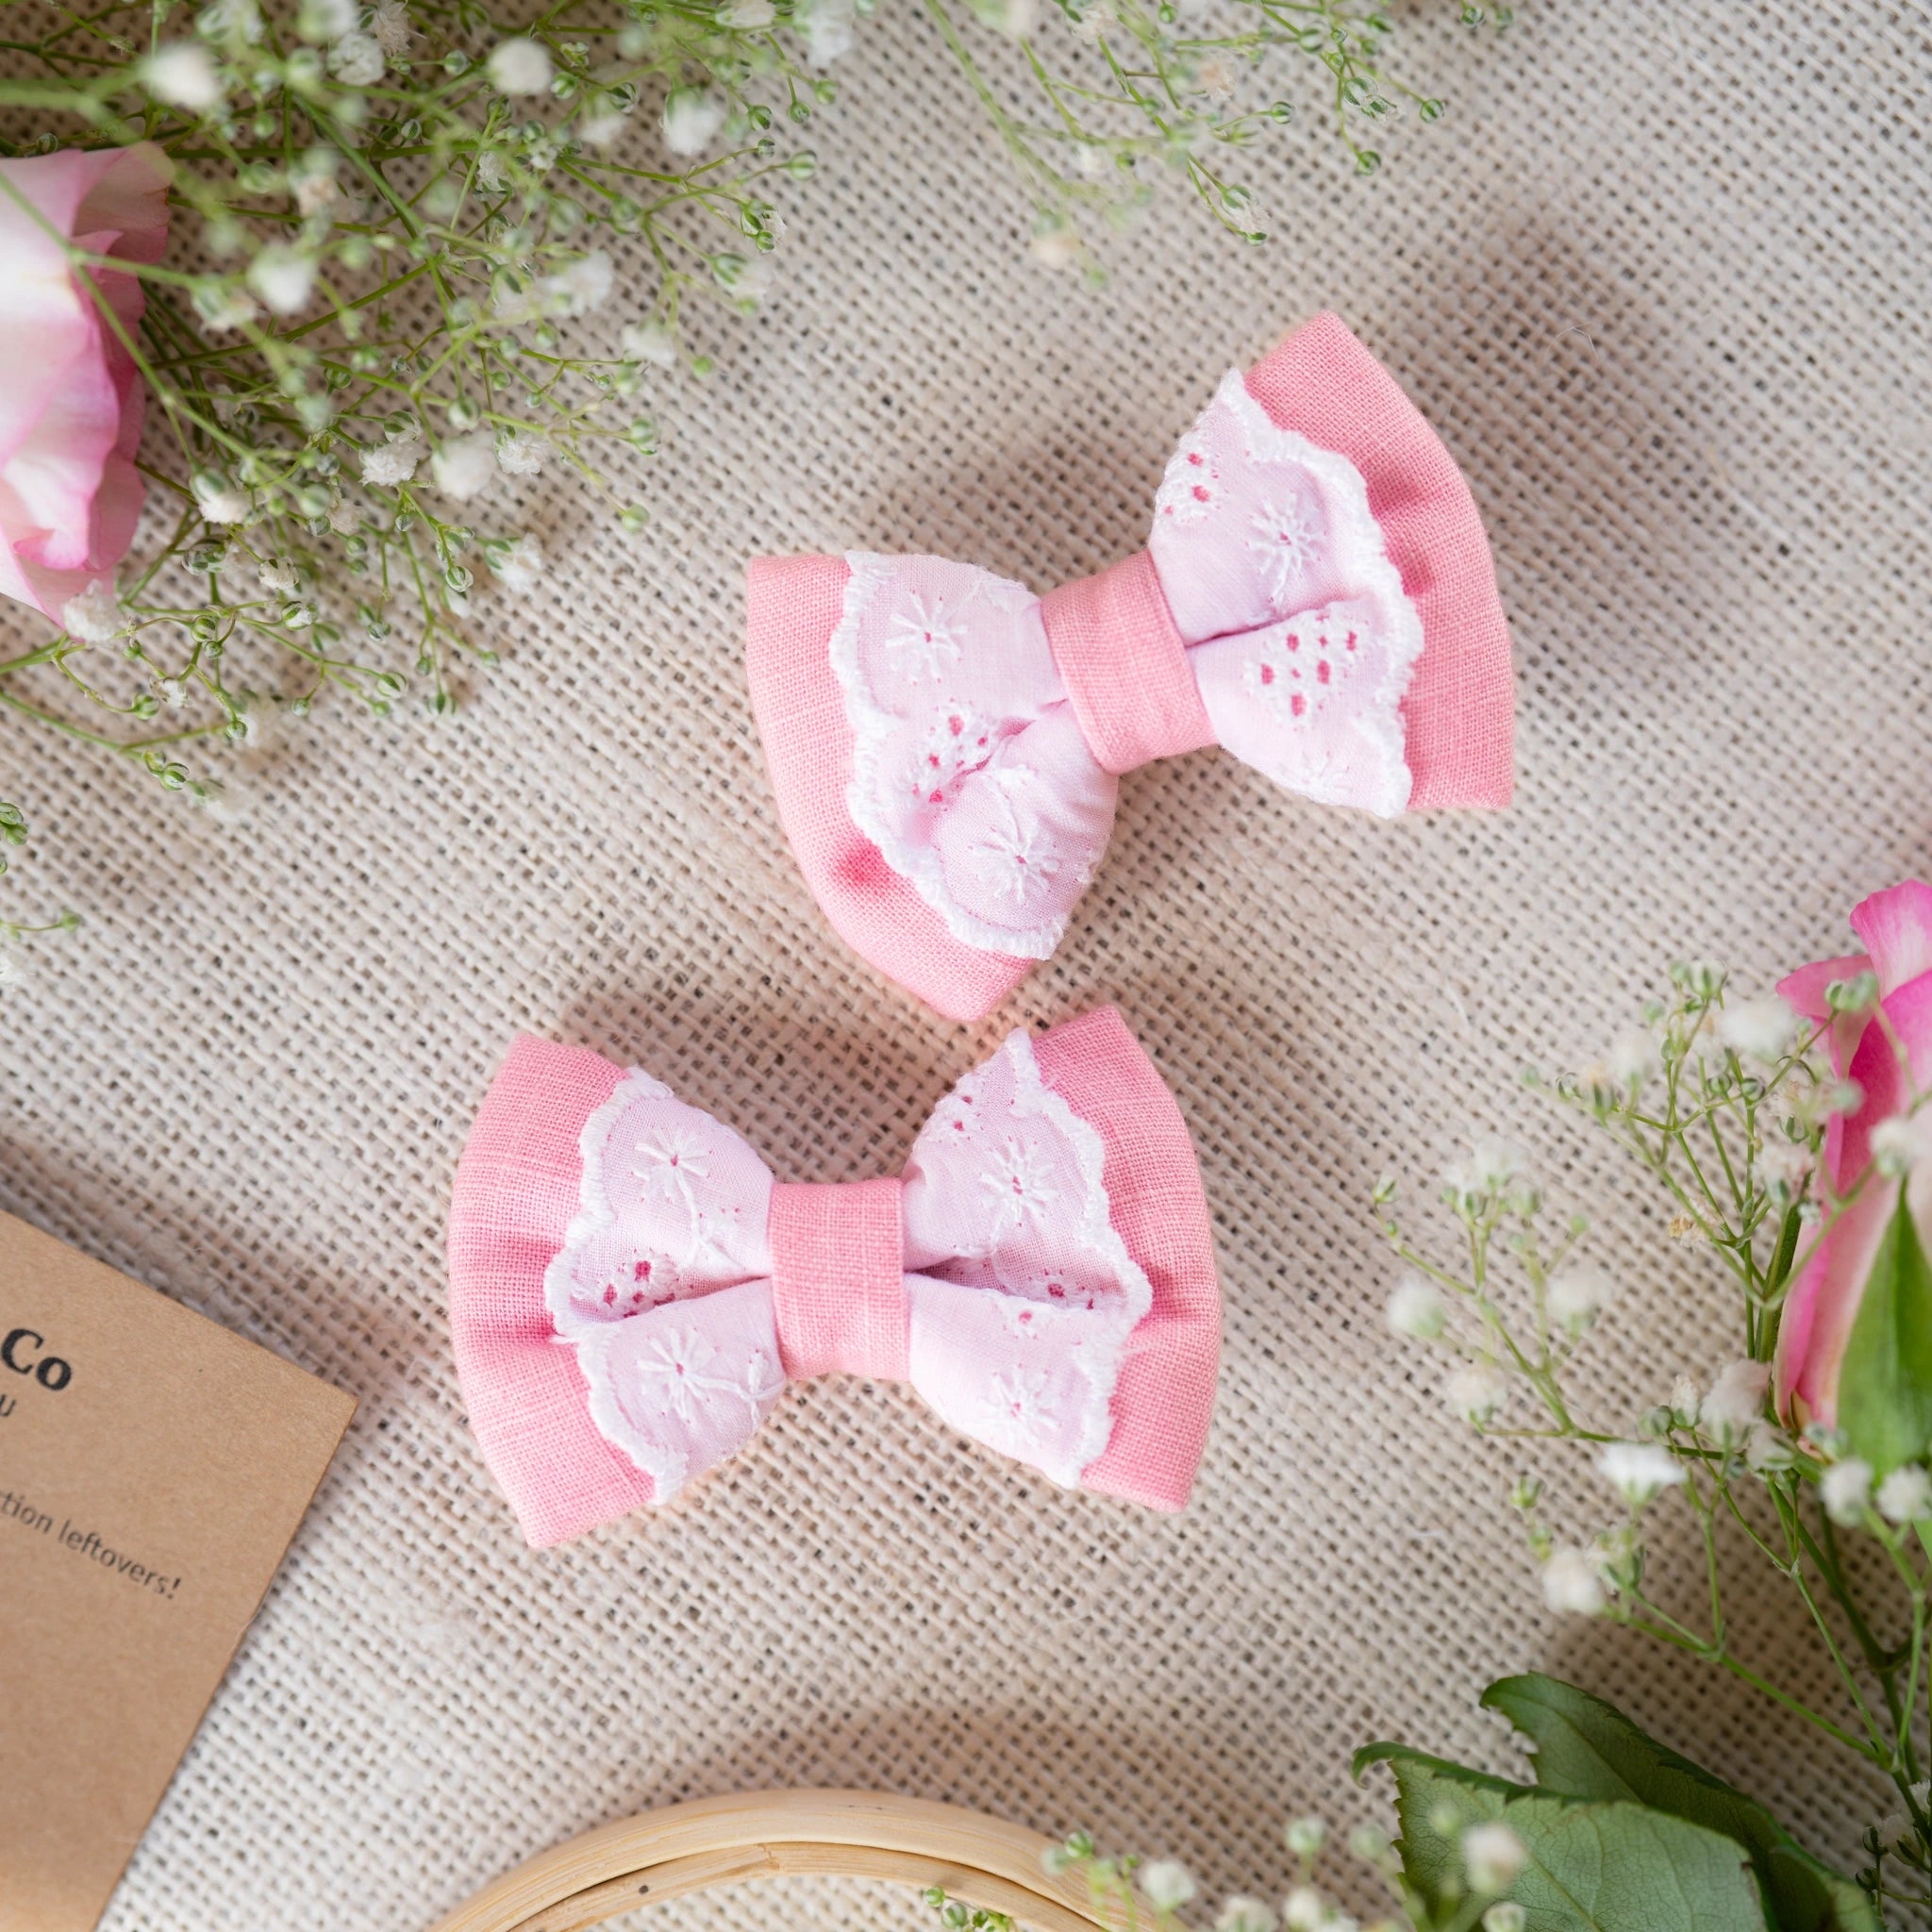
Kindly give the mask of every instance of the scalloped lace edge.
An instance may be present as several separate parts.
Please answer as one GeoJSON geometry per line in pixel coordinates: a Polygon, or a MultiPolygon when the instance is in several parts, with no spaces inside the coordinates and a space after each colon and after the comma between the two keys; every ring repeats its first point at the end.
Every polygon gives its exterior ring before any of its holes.
{"type": "MultiPolygon", "coordinates": [[[[1400,572],[1387,555],[1384,535],[1370,508],[1366,480],[1350,459],[1274,424],[1250,391],[1240,371],[1229,369],[1220,384],[1213,401],[1229,408],[1239,425],[1250,458],[1257,463],[1299,463],[1313,472],[1324,487],[1324,500],[1341,506],[1335,528],[1338,565],[1346,580],[1357,582],[1392,613],[1389,670],[1373,694],[1374,703],[1362,721],[1385,755],[1390,769],[1387,786],[1369,805],[1310,790],[1303,792],[1319,803],[1358,807],[1385,819],[1402,814],[1413,791],[1413,775],[1406,762],[1407,734],[1400,708],[1424,643],[1421,616],[1403,587],[1400,572]]],[[[1303,613],[1295,612],[1276,621],[1290,622],[1303,613]]]]}
{"type": "Polygon", "coordinates": [[[849,572],[840,620],[829,640],[829,659],[841,690],[847,722],[854,737],[853,772],[846,791],[846,808],[855,825],[877,847],[891,870],[906,880],[941,918],[954,938],[973,950],[1039,960],[1052,957],[1065,932],[1065,914],[1024,930],[994,926],[958,904],[947,888],[941,858],[933,846],[905,840],[891,830],[874,802],[882,784],[880,767],[883,746],[899,720],[875,702],[863,675],[858,648],[860,619],[896,565],[910,559],[865,552],[850,552],[843,557],[849,572]]]}
{"type": "Polygon", "coordinates": [[[1105,1453],[1115,1428],[1113,1403],[1131,1337],[1152,1309],[1153,1287],[1112,1224],[1110,1200],[1104,1179],[1106,1142],[1100,1132],[1042,1079],[1028,1032],[1017,1028],[1001,1049],[1011,1057],[1015,1072],[1015,1116],[1037,1115],[1051,1122],[1072,1147],[1082,1182],[1082,1207],[1078,1231],[1083,1245],[1106,1257],[1121,1284],[1121,1307],[1102,1324],[1098,1345],[1090,1345],[1089,1400],[1083,1407],[1078,1446],[1058,1468],[1039,1461],[1034,1464],[1062,1487],[1078,1488],[1085,1471],[1105,1453]]]}

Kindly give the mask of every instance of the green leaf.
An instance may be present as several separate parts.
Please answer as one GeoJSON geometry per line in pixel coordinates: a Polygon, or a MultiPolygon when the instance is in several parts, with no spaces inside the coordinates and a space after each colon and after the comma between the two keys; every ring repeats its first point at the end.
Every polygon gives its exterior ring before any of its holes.
{"type": "Polygon", "coordinates": [[[1882,1932],[1882,1924],[1869,1896],[1850,1880],[1804,1851],[1763,1806],[1651,1738],[1612,1707],[1578,1689],[1537,1673],[1500,1680],[1484,1692],[1482,1706],[1498,1710],[1534,1744],[1538,1786],[1574,1799],[1636,1801],[1730,1837],[1751,1854],[1772,1932],[1882,1932]]]}
{"type": "Polygon", "coordinates": [[[1393,1746],[1377,1746],[1371,1761],[1388,1761],[1396,1774],[1404,1874],[1434,1917],[1447,1919],[1463,1900],[1460,1837],[1471,1825],[1500,1820],[1517,1834],[1528,1857],[1506,1895],[1525,1909],[1525,1932],[1765,1932],[1766,1924],[1746,1854],[1736,1840],[1632,1801],[1585,1802],[1530,1791],[1393,1746]]]}
{"type": "Polygon", "coordinates": [[[1880,1474],[1923,1456],[1932,1444],[1932,1269],[1906,1203],[1902,1183],[1897,1204],[1879,1246],[1846,1345],[1840,1373],[1838,1417],[1854,1451],[1880,1474]]]}

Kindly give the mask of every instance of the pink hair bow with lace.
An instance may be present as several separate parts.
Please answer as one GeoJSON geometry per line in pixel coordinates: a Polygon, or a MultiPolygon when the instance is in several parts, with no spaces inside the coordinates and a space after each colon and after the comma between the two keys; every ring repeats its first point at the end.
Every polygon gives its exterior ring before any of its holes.
{"type": "Polygon", "coordinates": [[[1289,790],[1383,815],[1441,807],[1505,807],[1512,790],[1510,641],[1479,515],[1456,463],[1396,383],[1336,317],[1324,313],[1291,335],[1244,377],[1231,371],[1166,468],[1147,551],[1042,597],[984,570],[934,558],[869,555],[755,559],[748,572],[748,675],[782,821],[812,891],[840,932],[873,964],[950,1018],[978,1018],[1055,949],[1108,844],[1120,774],[1150,760],[1218,743],[1289,790]]]}
{"type": "Polygon", "coordinates": [[[903,1176],[847,1185],[780,1184],[741,1137],[651,1078],[580,1049],[520,1038],[486,1098],[457,1174],[449,1228],[450,1315],[459,1376],[474,1430],[531,1544],[551,1545],[644,1505],[662,1504],[749,1441],[791,1380],[837,1372],[908,1381],[945,1422],[1059,1482],[1172,1510],[1186,1503],[1205,1442],[1217,1374],[1221,1303],[1197,1164],[1178,1108],[1116,1011],[1109,1007],[1035,1038],[1021,1030],[952,1090],[918,1138],[903,1176]]]}

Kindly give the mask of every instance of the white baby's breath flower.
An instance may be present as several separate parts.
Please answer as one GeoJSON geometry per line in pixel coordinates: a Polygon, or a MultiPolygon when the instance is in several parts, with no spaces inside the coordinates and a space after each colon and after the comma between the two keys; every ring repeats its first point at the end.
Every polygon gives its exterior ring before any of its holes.
{"type": "Polygon", "coordinates": [[[0,946],[0,990],[19,988],[26,983],[29,976],[17,953],[9,947],[0,946]]]}
{"type": "Polygon", "coordinates": [[[1032,258],[1049,269],[1061,270],[1071,267],[1078,258],[1078,240],[1074,230],[1065,226],[1056,226],[1041,230],[1030,239],[1027,251],[1032,258]]]}
{"type": "Polygon", "coordinates": [[[1109,28],[1117,25],[1118,16],[1108,0],[1091,0],[1091,4],[1082,7],[1073,22],[1073,30],[1076,38],[1091,43],[1099,42],[1109,28]]]}
{"type": "Polygon", "coordinates": [[[346,536],[354,533],[361,526],[362,519],[361,511],[356,504],[341,493],[331,498],[325,516],[331,530],[339,536],[346,536]]]}
{"type": "Polygon", "coordinates": [[[1658,1443],[1617,1443],[1606,1445],[1597,1460],[1597,1472],[1633,1510],[1644,1507],[1666,1489],[1684,1483],[1687,1474],[1674,1457],[1658,1443]]]}
{"type": "Polygon", "coordinates": [[[524,476],[540,475],[545,462],[555,452],[546,439],[533,433],[520,432],[504,436],[497,444],[496,458],[499,466],[506,475],[524,476]]]}
{"type": "Polygon", "coordinates": [[[284,316],[298,313],[309,300],[316,273],[316,259],[294,245],[275,242],[262,249],[250,265],[246,275],[249,284],[272,311],[284,316]]]}
{"type": "Polygon", "coordinates": [[[1552,1612],[1591,1616],[1601,1614],[1607,1603],[1599,1563],[1591,1554],[1573,1546],[1561,1546],[1553,1551],[1541,1566],[1541,1576],[1545,1602],[1552,1612]]]}
{"type": "Polygon", "coordinates": [[[1759,1174],[1768,1185],[1784,1187],[1793,1193],[1799,1192],[1813,1165],[1813,1154],[1807,1143],[1790,1140],[1782,1133],[1774,1132],[1767,1135],[1759,1151],[1757,1161],[1759,1174]]]}
{"type": "Polygon", "coordinates": [[[1487,1364],[1470,1364],[1455,1372],[1444,1384],[1444,1396],[1453,1411],[1474,1426],[1483,1427],[1499,1409],[1507,1392],[1507,1378],[1499,1368],[1487,1364]]]}
{"type": "Polygon", "coordinates": [[[809,0],[803,22],[807,37],[808,56],[813,66],[827,66],[850,50],[853,43],[854,0],[809,0]]]}
{"type": "Polygon", "coordinates": [[[675,341],[670,330],[658,322],[625,325],[620,333],[619,343],[624,358],[662,369],[671,369],[676,358],[675,341]]]}
{"type": "Polygon", "coordinates": [[[1283,1902],[1282,1922],[1288,1932],[1322,1932],[1331,1922],[1332,1903],[1317,1887],[1304,1884],[1292,1889],[1283,1902]]]}
{"type": "Polygon", "coordinates": [[[1196,70],[1196,84],[1202,92],[1212,98],[1224,100],[1231,97],[1235,89],[1237,71],[1234,62],[1224,55],[1216,53],[1203,59],[1196,70]]]}
{"type": "Polygon", "coordinates": [[[1163,1859],[1149,1862],[1140,1870],[1139,1881],[1141,1891],[1158,1911],[1174,1912],[1197,1895],[1197,1885],[1186,1867],[1174,1860],[1163,1859]]]}
{"type": "Polygon", "coordinates": [[[1784,1431],[1769,1422],[1759,1421],[1752,1424],[1746,1433],[1744,1445],[1745,1462],[1753,1472],[1762,1475],[1790,1468],[1794,1459],[1791,1441],[1784,1431]]]}
{"type": "Polygon", "coordinates": [[[60,615],[61,624],[69,634],[86,643],[103,643],[120,634],[127,621],[120,607],[111,580],[94,579],[85,591],[66,601],[60,615]]]}
{"type": "Polygon", "coordinates": [[[264,590],[275,595],[286,597],[294,595],[298,583],[298,572],[293,563],[282,558],[272,558],[260,562],[258,567],[258,576],[264,590]]]}
{"type": "Polygon", "coordinates": [[[1700,1407],[1699,1424],[1710,1434],[1741,1439],[1745,1431],[1760,1418],[1770,1375],[1769,1363],[1740,1359],[1727,1365],[1719,1374],[1700,1407]]]}
{"type": "Polygon", "coordinates": [[[518,538],[514,543],[490,555],[490,567],[508,591],[524,595],[535,587],[545,572],[546,562],[538,540],[533,536],[525,534],[518,538]]]}
{"type": "Polygon", "coordinates": [[[1308,1815],[1291,1820],[1284,1829],[1284,1843],[1287,1850],[1298,1859],[1312,1859],[1318,1857],[1327,1842],[1328,1829],[1324,1820],[1317,1816],[1308,1815]]]}
{"type": "Polygon", "coordinates": [[[702,89],[685,88],[674,90],[667,98],[661,118],[666,147],[675,157],[692,157],[704,152],[724,124],[727,105],[721,98],[702,89]]]}
{"type": "Polygon", "coordinates": [[[1771,1065],[1782,1058],[1795,1041],[1799,1023],[1791,1008],[1781,997],[1772,994],[1729,1004],[1719,1012],[1716,1026],[1719,1041],[1741,1057],[1771,1065]]]}
{"type": "Polygon", "coordinates": [[[480,494],[497,475],[493,436],[486,429],[450,440],[435,452],[430,462],[435,488],[458,500],[467,501],[480,494]]]}
{"type": "Polygon", "coordinates": [[[541,95],[549,90],[554,71],[552,59],[547,50],[536,41],[520,37],[500,42],[491,54],[486,64],[489,80],[499,92],[514,96],[541,95]]]}
{"type": "Polygon", "coordinates": [[[1527,1861],[1528,1852],[1512,1827],[1497,1820],[1469,1827],[1462,1833],[1461,1845],[1464,1867],[1471,1889],[1478,1894],[1490,1894],[1506,1890],[1527,1861]]]}
{"type": "Polygon", "coordinates": [[[1879,1484],[1876,1494],[1876,1506],[1879,1513],[1891,1523],[1900,1524],[1925,1520],[1932,1512],[1932,1475],[1917,1465],[1904,1465],[1889,1473],[1879,1484]]]}
{"type": "Polygon", "coordinates": [[[576,130],[578,140],[591,148],[602,152],[612,146],[622,135],[627,124],[625,116],[622,112],[612,111],[590,116],[578,123],[576,130]]]}
{"type": "Polygon", "coordinates": [[[405,434],[390,436],[384,443],[362,452],[360,461],[362,480],[370,485],[391,488],[410,481],[427,451],[420,430],[412,425],[405,434]]]}
{"type": "Polygon", "coordinates": [[[1874,1473],[1870,1464],[1860,1458],[1849,1457],[1833,1465],[1824,1472],[1819,1485],[1822,1504],[1833,1521],[1842,1526],[1855,1526],[1863,1521],[1865,1511],[1870,1505],[1874,1473]]]}
{"type": "Polygon", "coordinates": [[[239,328],[258,319],[261,312],[259,306],[243,289],[217,282],[198,283],[194,290],[194,302],[205,330],[210,333],[224,332],[239,328]]]}
{"type": "Polygon", "coordinates": [[[1435,1340],[1445,1331],[1447,1313],[1442,1298],[1433,1284],[1420,1277],[1411,1277],[1397,1285],[1387,1305],[1387,1318],[1390,1327],[1397,1334],[1420,1340],[1435,1340]]]}
{"type": "Polygon", "coordinates": [[[1264,1901],[1249,1896],[1237,1894],[1224,1901],[1215,1920],[1215,1932],[1276,1932],[1278,1923],[1274,1912],[1264,1901]]]}
{"type": "Polygon", "coordinates": [[[1607,1055],[1607,1071],[1619,1089],[1626,1091],[1640,1090],[1662,1072],[1662,1058],[1657,1043],[1649,1032],[1641,1028],[1632,1027],[1620,1034],[1607,1055]]]}
{"type": "Polygon", "coordinates": [[[1614,1280],[1600,1269],[1585,1262],[1573,1265],[1549,1282],[1546,1306],[1552,1322],[1577,1335],[1590,1326],[1612,1303],[1618,1291],[1614,1280]]]}
{"type": "Polygon", "coordinates": [[[1918,1122],[1908,1116],[1892,1116],[1877,1124],[1871,1132],[1870,1146],[1873,1159],[1881,1174],[1895,1177],[1909,1172],[1922,1151],[1923,1129],[1918,1122]]]}
{"type": "Polygon", "coordinates": [[[247,491],[238,488],[217,472],[202,472],[192,479],[192,488],[202,517],[210,524],[231,525],[242,523],[250,514],[251,501],[247,491]]]}
{"type": "Polygon", "coordinates": [[[1474,1139],[1468,1159],[1453,1164],[1444,1174],[1444,1185],[1461,1196],[1497,1194],[1525,1173],[1526,1158],[1519,1148],[1499,1137],[1484,1136],[1474,1139]]]}
{"type": "Polygon", "coordinates": [[[391,61],[400,61],[406,58],[414,37],[414,31],[405,0],[379,0],[374,9],[370,29],[382,52],[391,61]]]}
{"type": "Polygon", "coordinates": [[[745,260],[733,276],[729,285],[732,295],[741,303],[757,303],[767,295],[774,280],[775,271],[771,256],[767,254],[758,254],[745,260]]]}
{"type": "Polygon", "coordinates": [[[485,192],[492,194],[501,192],[507,181],[504,158],[500,152],[494,149],[484,149],[477,156],[476,179],[485,192]]]}
{"type": "Polygon", "coordinates": [[[1696,1381],[1687,1374],[1679,1374],[1673,1382],[1669,1402],[1674,1421],[1680,1426],[1688,1427],[1693,1425],[1697,1420],[1701,1405],[1701,1394],[1696,1381]]]}
{"type": "Polygon", "coordinates": [[[582,316],[600,306],[608,297],[614,284],[614,267],[609,254],[599,248],[543,278],[543,288],[557,308],[573,317],[582,316]]]}
{"type": "Polygon", "coordinates": [[[327,60],[328,72],[349,87],[371,87],[383,80],[387,63],[382,46],[374,36],[358,30],[344,35],[331,47],[327,60]]]}
{"type": "Polygon", "coordinates": [[[149,92],[161,102],[199,113],[212,108],[223,98],[222,77],[213,58],[206,47],[192,41],[169,42],[157,49],[143,64],[142,75],[149,92]]]}
{"type": "MultiPolygon", "coordinates": [[[[1877,1827],[1881,1844],[1889,1848],[1911,1848],[1915,1842],[1917,1827],[1911,1812],[1903,1807],[1889,1814],[1877,1827]]],[[[1932,1781],[1919,1780],[1909,1787],[1912,1801],[1922,1814],[1932,1803],[1932,1781]]]]}
{"type": "Polygon", "coordinates": [[[1522,1905],[1512,1900],[1499,1900],[1486,1909],[1479,1923],[1483,1932],[1524,1932],[1527,1921],[1526,1910],[1522,1905]]]}

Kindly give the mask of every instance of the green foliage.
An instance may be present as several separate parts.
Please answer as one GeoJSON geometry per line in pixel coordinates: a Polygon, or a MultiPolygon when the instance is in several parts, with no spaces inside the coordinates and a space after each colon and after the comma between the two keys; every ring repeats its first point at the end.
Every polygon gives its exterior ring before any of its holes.
{"type": "Polygon", "coordinates": [[[1520,1842],[1524,1861],[1503,1895],[1524,1908],[1527,1932],[1877,1932],[1881,1922],[1868,1894],[1800,1848],[1763,1807],[1649,1737],[1607,1704],[1557,1680],[1534,1674],[1500,1680],[1484,1694],[1484,1706],[1502,1711],[1535,1748],[1538,1784],[1525,1788],[1391,1742],[1367,1745],[1354,1760],[1357,1777],[1376,1762],[1390,1764],[1397,1783],[1401,1872],[1422,1912],[1440,1920],[1472,1898],[1464,1834],[1478,1824],[1505,1824],[1520,1842]]]}
{"type": "Polygon", "coordinates": [[[1845,1347],[1840,1371],[1838,1417],[1851,1448],[1880,1474],[1924,1457],[1932,1446],[1932,1271],[1901,1186],[1845,1347]]]}
{"type": "Polygon", "coordinates": [[[1802,1849],[1762,1806],[1645,1734],[1613,1707],[1575,1688],[1538,1674],[1502,1679],[1484,1691],[1482,1706],[1501,1712],[1534,1747],[1538,1788],[1577,1800],[1632,1800],[1724,1834],[1744,1847],[1751,1857],[1773,1932],[1874,1932],[1881,1924],[1867,1893],[1802,1849]]]}
{"type": "MultiPolygon", "coordinates": [[[[120,756],[168,791],[208,802],[221,789],[224,745],[249,747],[334,693],[383,717],[407,699],[446,713],[474,672],[493,665],[491,597],[527,588],[544,562],[488,493],[496,473],[571,472],[627,536],[647,528],[640,468],[658,447],[653,394],[712,365],[685,343],[693,303],[749,313],[768,291],[786,201],[818,170],[805,137],[839,93],[830,71],[878,0],[549,0],[530,17],[477,0],[208,0],[197,9],[110,0],[83,11],[38,10],[14,23],[13,61],[0,86],[0,157],[153,140],[177,160],[169,257],[139,270],[147,310],[128,341],[152,399],[141,460],[165,527],[63,634],[0,658],[0,713],[120,756]],[[624,306],[609,341],[586,348],[573,326],[606,301],[624,306]],[[640,272],[618,290],[609,243],[625,237],[640,272]]],[[[1274,57],[1316,72],[1355,165],[1375,159],[1354,130],[1387,124],[1406,101],[1431,121],[1441,105],[1391,76],[1383,13],[1339,0],[1234,0],[1229,30],[1193,30],[1169,0],[967,0],[968,19],[924,0],[965,76],[1016,158],[1046,260],[1086,260],[1088,231],[1132,213],[1161,177],[1185,179],[1227,227],[1258,240],[1258,208],[1229,168],[1292,108],[1271,96],[1274,57]]]]}

